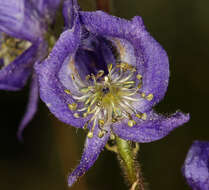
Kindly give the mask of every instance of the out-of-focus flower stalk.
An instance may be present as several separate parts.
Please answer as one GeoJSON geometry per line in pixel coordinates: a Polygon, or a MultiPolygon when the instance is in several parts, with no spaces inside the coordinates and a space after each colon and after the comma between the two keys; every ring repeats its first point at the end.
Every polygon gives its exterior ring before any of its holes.
{"type": "Polygon", "coordinates": [[[110,10],[110,1],[108,0],[96,0],[96,6],[98,10],[102,10],[106,12],[109,12],[110,10]]]}

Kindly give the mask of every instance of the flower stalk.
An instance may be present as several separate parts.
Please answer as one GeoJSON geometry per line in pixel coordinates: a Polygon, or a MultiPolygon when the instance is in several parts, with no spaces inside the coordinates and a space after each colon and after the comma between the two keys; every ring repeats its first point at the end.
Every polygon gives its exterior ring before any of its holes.
{"type": "Polygon", "coordinates": [[[122,168],[125,175],[125,177],[127,181],[131,186],[130,190],[142,190],[146,189],[144,187],[143,178],[141,174],[139,163],[135,160],[138,151],[139,149],[137,143],[136,147],[132,147],[131,143],[118,137],[116,137],[116,143],[118,155],[118,158],[120,162],[121,168],[122,168]]]}
{"type": "Polygon", "coordinates": [[[106,12],[109,12],[110,10],[110,4],[109,0],[96,0],[96,3],[97,9],[102,10],[106,12]]]}

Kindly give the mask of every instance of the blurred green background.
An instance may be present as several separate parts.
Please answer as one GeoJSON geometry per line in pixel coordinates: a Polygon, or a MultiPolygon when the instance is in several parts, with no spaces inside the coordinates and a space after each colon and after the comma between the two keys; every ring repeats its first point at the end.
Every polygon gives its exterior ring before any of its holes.
{"type": "MultiPolygon", "coordinates": [[[[151,143],[141,145],[141,149],[138,158],[141,164],[144,177],[149,184],[149,190],[190,190],[181,174],[181,167],[183,163],[187,152],[192,142],[197,139],[202,140],[209,140],[209,128],[208,124],[209,114],[209,89],[208,85],[209,81],[209,13],[208,9],[209,5],[209,0],[113,0],[111,4],[111,13],[120,17],[130,19],[136,15],[141,15],[147,28],[157,41],[161,43],[169,55],[171,75],[168,91],[164,99],[156,108],[160,113],[170,113],[174,112],[178,109],[191,114],[191,118],[190,122],[179,128],[174,131],[164,139],[151,143]]],[[[67,175],[79,162],[81,155],[85,136],[84,132],[65,125],[58,121],[48,110],[43,103],[40,103],[38,112],[33,120],[28,126],[24,133],[24,143],[19,143],[16,138],[17,127],[21,117],[23,116],[28,97],[28,85],[23,91],[17,92],[10,92],[0,91],[1,119],[0,130],[0,189],[5,190],[68,190],[66,183],[67,175]]],[[[118,163],[114,154],[104,150],[95,164],[83,178],[70,189],[74,190],[125,190],[129,189],[125,186],[118,163]]],[[[80,0],[81,7],[85,10],[95,10],[95,4],[94,0],[80,0]]]]}

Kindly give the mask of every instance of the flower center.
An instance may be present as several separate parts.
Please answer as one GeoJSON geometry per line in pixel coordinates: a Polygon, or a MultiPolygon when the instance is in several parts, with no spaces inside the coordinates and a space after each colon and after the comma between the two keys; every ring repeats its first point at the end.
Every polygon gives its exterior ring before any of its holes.
{"type": "Polygon", "coordinates": [[[93,137],[93,132],[97,124],[99,125],[100,131],[98,134],[99,137],[103,137],[106,131],[105,128],[113,123],[121,121],[123,119],[128,119],[127,123],[129,127],[133,127],[137,122],[131,117],[134,115],[142,120],[146,120],[146,113],[139,113],[133,105],[135,103],[140,101],[140,97],[145,98],[150,101],[151,101],[153,97],[152,93],[147,96],[143,93],[140,93],[139,90],[142,85],[142,76],[136,72],[136,69],[132,66],[126,63],[119,63],[113,68],[112,64],[108,66],[108,74],[104,76],[104,71],[100,70],[96,75],[92,74],[86,76],[86,80],[82,81],[78,75],[79,74],[71,75],[73,83],[78,90],[78,94],[72,94],[69,90],[65,90],[66,93],[71,95],[75,102],[68,105],[69,109],[75,112],[73,117],[77,118],[90,116],[89,119],[83,128],[89,128],[90,130],[88,134],[89,138],[93,137]]]}
{"type": "Polygon", "coordinates": [[[0,40],[0,59],[3,59],[3,65],[1,66],[5,67],[6,66],[13,61],[14,61],[15,58],[21,54],[28,48],[31,46],[31,43],[27,41],[11,37],[3,33],[1,33],[0,40]]]}

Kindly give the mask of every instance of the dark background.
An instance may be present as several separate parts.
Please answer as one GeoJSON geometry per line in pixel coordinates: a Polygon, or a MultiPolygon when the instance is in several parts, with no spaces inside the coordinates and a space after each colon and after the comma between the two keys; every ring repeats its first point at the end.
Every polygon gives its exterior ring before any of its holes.
{"type": "MultiPolygon", "coordinates": [[[[136,15],[141,15],[147,28],[157,41],[161,43],[169,55],[171,76],[168,90],[164,99],[156,108],[159,113],[172,113],[179,109],[187,113],[191,113],[191,120],[186,124],[173,131],[170,135],[161,140],[146,144],[142,144],[139,156],[139,160],[142,166],[143,175],[148,183],[150,190],[190,190],[181,174],[181,168],[188,150],[193,141],[197,139],[202,140],[209,140],[209,128],[208,124],[209,114],[209,89],[208,85],[209,81],[209,13],[208,9],[209,5],[209,0],[114,0],[112,3],[111,13],[115,15],[129,19],[136,15]]],[[[28,85],[23,91],[17,92],[12,92],[0,91],[1,118],[0,125],[0,189],[5,190],[44,190],[48,189],[53,190],[64,190],[68,189],[66,184],[67,174],[78,164],[82,152],[85,135],[81,130],[76,130],[59,122],[48,110],[43,103],[40,103],[38,112],[33,120],[28,126],[24,133],[24,143],[22,144],[17,141],[16,136],[17,127],[24,112],[28,97],[28,85]]],[[[118,163],[114,154],[105,150],[101,154],[95,164],[81,180],[73,186],[72,190],[116,190],[114,189],[126,190],[118,163]]],[[[80,0],[81,7],[85,10],[95,10],[95,5],[94,0],[80,0]]]]}

